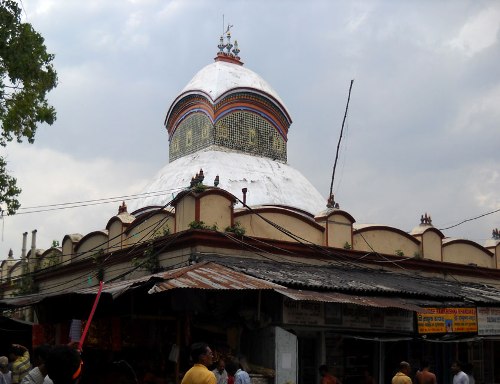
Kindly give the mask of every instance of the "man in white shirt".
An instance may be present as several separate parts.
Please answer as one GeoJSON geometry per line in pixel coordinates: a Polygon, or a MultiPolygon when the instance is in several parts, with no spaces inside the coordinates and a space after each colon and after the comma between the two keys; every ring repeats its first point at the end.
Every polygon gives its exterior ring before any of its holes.
{"type": "Polygon", "coordinates": [[[469,384],[469,379],[466,373],[462,371],[462,364],[458,361],[454,361],[451,367],[451,371],[454,375],[453,380],[453,384],[469,384]]]}
{"type": "Polygon", "coordinates": [[[230,361],[228,364],[228,374],[234,376],[234,384],[251,384],[251,380],[249,374],[241,368],[239,361],[230,361]]]}
{"type": "Polygon", "coordinates": [[[9,361],[7,357],[5,356],[0,356],[0,384],[11,384],[11,372],[9,368],[9,361]]]}
{"type": "Polygon", "coordinates": [[[33,356],[35,367],[22,379],[20,384],[48,384],[53,382],[48,378],[45,366],[45,362],[50,352],[52,347],[49,345],[44,344],[36,347],[33,352],[33,356]]]}
{"type": "Polygon", "coordinates": [[[225,368],[225,362],[223,359],[219,359],[216,369],[212,370],[215,375],[217,382],[217,384],[227,384],[228,382],[228,374],[225,368]]]}

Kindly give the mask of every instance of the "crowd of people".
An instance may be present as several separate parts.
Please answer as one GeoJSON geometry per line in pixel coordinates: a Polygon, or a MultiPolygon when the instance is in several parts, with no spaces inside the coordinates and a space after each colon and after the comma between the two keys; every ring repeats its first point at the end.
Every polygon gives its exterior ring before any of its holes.
{"type": "MultiPolygon", "coordinates": [[[[437,384],[438,382],[435,374],[431,371],[430,362],[423,360],[419,369],[413,375],[411,365],[405,361],[400,361],[399,368],[395,375],[392,377],[391,384],[437,384]]],[[[451,374],[453,375],[451,384],[475,384],[475,380],[472,372],[473,370],[470,364],[463,365],[460,361],[454,361],[450,368],[451,374]]],[[[331,373],[326,365],[321,365],[319,368],[319,372],[321,379],[320,384],[342,384],[340,380],[331,373]]],[[[360,384],[376,384],[376,380],[370,373],[368,370],[364,370],[364,374],[360,380],[360,384]]]]}
{"type": "Polygon", "coordinates": [[[0,384],[77,384],[82,372],[82,361],[79,350],[73,345],[63,345],[54,347],[47,345],[41,345],[36,347],[33,351],[33,365],[28,348],[18,344],[12,344],[9,350],[8,356],[0,356],[0,384]]]}
{"type": "MultiPolygon", "coordinates": [[[[18,344],[11,345],[8,356],[0,356],[0,384],[79,384],[83,374],[84,365],[78,343],[74,344],[55,346],[43,345],[37,346],[33,351],[33,356],[30,356],[28,348],[18,344]]],[[[182,379],[181,384],[251,384],[250,376],[243,368],[238,359],[230,359],[226,361],[221,357],[214,363],[214,355],[207,343],[194,343],[190,349],[190,355],[193,365],[185,374],[182,379]]],[[[437,384],[436,375],[432,372],[428,361],[423,361],[420,368],[413,377],[410,364],[403,360],[399,365],[399,369],[392,379],[390,384],[437,384]]],[[[117,383],[128,384],[138,384],[139,382],[133,368],[125,360],[112,363],[97,381],[97,384],[117,383]]],[[[476,384],[470,366],[465,373],[463,363],[454,360],[450,369],[453,376],[452,384],[476,384]]],[[[321,384],[342,384],[340,380],[331,373],[326,365],[321,365],[318,370],[321,377],[321,384]]],[[[367,370],[362,379],[362,384],[376,384],[375,380],[367,370]]]]}
{"type": "MultiPolygon", "coordinates": [[[[409,363],[403,360],[399,365],[399,369],[392,379],[391,384],[437,384],[437,379],[435,374],[430,371],[430,365],[428,361],[423,361],[421,365],[421,369],[417,370],[413,381],[411,377],[411,367],[409,363]]],[[[452,380],[452,384],[475,384],[475,380],[472,371],[472,367],[468,364],[467,374],[463,369],[464,365],[460,361],[456,360],[451,364],[450,370],[453,376],[452,380]]]]}
{"type": "Polygon", "coordinates": [[[214,363],[213,358],[213,353],[207,343],[194,343],[191,347],[191,358],[194,365],[186,372],[180,384],[251,384],[250,376],[243,368],[237,359],[231,359],[226,363],[221,357],[217,362],[216,369],[210,370],[214,363]]]}

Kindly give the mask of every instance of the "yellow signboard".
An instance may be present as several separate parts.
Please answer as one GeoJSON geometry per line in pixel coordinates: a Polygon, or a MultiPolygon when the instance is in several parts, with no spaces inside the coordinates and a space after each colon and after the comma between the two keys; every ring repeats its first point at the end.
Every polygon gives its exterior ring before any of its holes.
{"type": "Polygon", "coordinates": [[[420,334],[435,333],[445,333],[468,332],[477,332],[477,321],[476,308],[425,308],[431,313],[417,313],[418,331],[420,334]]]}

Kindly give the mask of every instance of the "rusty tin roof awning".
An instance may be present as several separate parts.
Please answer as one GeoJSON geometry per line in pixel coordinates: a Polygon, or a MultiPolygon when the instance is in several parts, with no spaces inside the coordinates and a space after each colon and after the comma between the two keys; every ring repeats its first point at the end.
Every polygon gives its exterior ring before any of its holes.
{"type": "Polygon", "coordinates": [[[406,299],[382,297],[377,297],[354,294],[345,294],[337,292],[325,292],[297,290],[288,288],[286,289],[274,289],[279,293],[296,301],[313,301],[333,303],[350,304],[372,307],[385,308],[395,308],[424,313],[429,311],[425,308],[421,307],[410,302],[406,299]]]}
{"type": "Polygon", "coordinates": [[[194,265],[165,272],[160,275],[164,281],[156,283],[149,291],[150,294],[158,293],[177,288],[189,288],[215,290],[235,290],[254,289],[258,290],[267,289],[286,289],[284,286],[251,276],[234,270],[216,263],[210,262],[202,262],[194,265]]]}

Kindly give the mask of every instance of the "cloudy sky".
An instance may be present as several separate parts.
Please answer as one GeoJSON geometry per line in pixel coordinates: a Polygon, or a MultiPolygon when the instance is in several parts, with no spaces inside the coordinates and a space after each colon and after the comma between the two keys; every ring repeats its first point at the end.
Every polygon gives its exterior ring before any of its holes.
{"type": "MultiPolygon", "coordinates": [[[[60,85],[49,95],[58,117],[55,125],[39,127],[35,144],[12,144],[1,152],[8,158],[8,168],[23,189],[20,200],[24,208],[17,216],[3,218],[0,258],[6,257],[10,247],[19,258],[23,232],[38,231],[37,248],[46,248],[69,233],[85,233],[105,228],[108,219],[117,212],[119,197],[137,194],[168,161],[168,139],[163,123],[169,104],[200,68],[212,62],[222,29],[222,14],[233,27],[232,36],[238,40],[244,64],[267,80],[281,96],[293,118],[288,145],[289,163],[302,172],[327,199],[334,159],[351,78],[355,80],[334,185],[336,201],[360,223],[379,223],[410,231],[426,211],[437,228],[445,228],[480,215],[500,210],[500,1],[463,1],[263,1],[67,0],[23,0],[24,17],[45,37],[48,50],[54,54],[60,85]],[[76,202],[57,209],[56,204],[76,202]],[[110,203],[95,205],[104,198],[110,203]]],[[[495,227],[500,229],[500,211],[443,231],[446,236],[466,238],[483,244],[495,227]]]]}

